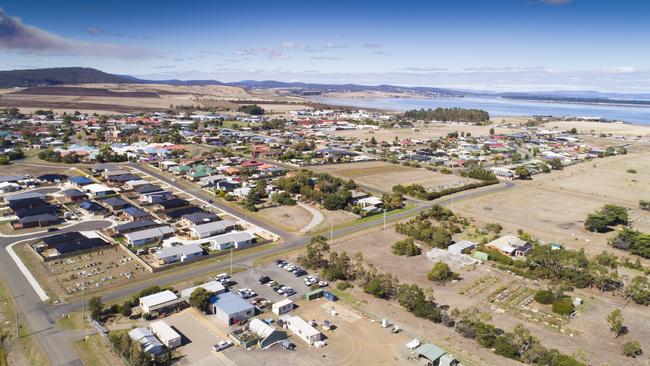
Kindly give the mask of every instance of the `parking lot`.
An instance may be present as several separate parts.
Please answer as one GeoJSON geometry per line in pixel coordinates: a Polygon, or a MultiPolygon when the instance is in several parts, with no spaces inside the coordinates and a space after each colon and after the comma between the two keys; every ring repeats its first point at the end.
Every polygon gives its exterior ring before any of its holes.
{"type": "Polygon", "coordinates": [[[238,283],[231,288],[231,291],[235,292],[239,289],[244,288],[250,288],[260,296],[265,298],[273,303],[281,300],[287,297],[277,293],[270,287],[266,285],[260,284],[258,280],[262,276],[267,276],[280,284],[293,288],[297,292],[287,298],[295,300],[303,298],[305,293],[309,291],[309,287],[304,283],[304,279],[307,275],[298,277],[284,269],[277,266],[274,261],[265,265],[253,268],[249,268],[247,271],[236,273],[231,278],[238,283]]]}

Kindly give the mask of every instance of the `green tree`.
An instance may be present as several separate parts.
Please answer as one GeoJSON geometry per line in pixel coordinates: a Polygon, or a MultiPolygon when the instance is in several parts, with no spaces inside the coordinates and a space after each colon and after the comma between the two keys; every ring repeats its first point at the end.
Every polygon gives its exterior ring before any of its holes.
{"type": "Polygon", "coordinates": [[[90,315],[91,319],[98,321],[100,320],[102,315],[103,309],[103,305],[100,297],[94,296],[89,299],[88,304],[88,310],[90,311],[90,315]]]}
{"type": "Polygon", "coordinates": [[[642,305],[650,305],[650,283],[646,276],[638,276],[633,278],[630,282],[626,291],[626,295],[632,299],[636,303],[642,305]]]}
{"type": "Polygon", "coordinates": [[[521,179],[528,179],[531,177],[531,173],[530,172],[526,166],[517,166],[515,169],[515,175],[519,177],[521,179]]]}
{"type": "Polygon", "coordinates": [[[451,270],[447,263],[441,261],[436,263],[432,269],[428,274],[427,277],[430,281],[434,281],[440,284],[443,284],[456,278],[458,276],[453,272],[451,270]]]}
{"type": "Polygon", "coordinates": [[[624,344],[623,349],[623,354],[628,357],[632,357],[634,358],[642,354],[643,353],[639,342],[637,341],[629,341],[624,344]]]}
{"type": "Polygon", "coordinates": [[[210,303],[210,299],[213,294],[202,287],[197,287],[191,294],[189,300],[189,305],[205,313],[209,310],[210,303]]]}
{"type": "Polygon", "coordinates": [[[414,256],[421,254],[421,250],[414,242],[410,237],[405,239],[397,242],[393,244],[392,249],[392,253],[396,255],[405,256],[409,257],[414,256]]]}
{"type": "Polygon", "coordinates": [[[570,297],[563,297],[553,302],[552,307],[552,311],[560,315],[568,315],[574,312],[574,307],[570,297]]]}
{"type": "Polygon", "coordinates": [[[622,313],[620,309],[614,309],[607,317],[607,322],[609,326],[609,330],[615,334],[615,337],[618,337],[624,329],[624,319],[622,313]]]}

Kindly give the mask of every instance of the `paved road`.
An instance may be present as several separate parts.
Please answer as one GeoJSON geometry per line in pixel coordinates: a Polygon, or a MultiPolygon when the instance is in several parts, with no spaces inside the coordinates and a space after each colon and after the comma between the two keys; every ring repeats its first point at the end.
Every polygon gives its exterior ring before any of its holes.
{"type": "MultiPolygon", "coordinates": [[[[63,314],[81,309],[81,302],[54,305],[41,302],[37,295],[6,252],[2,251],[0,255],[0,274],[7,284],[15,299],[22,317],[42,347],[53,365],[83,365],[76,353],[73,343],[78,337],[77,333],[59,330],[56,323],[58,318],[63,314]]],[[[130,295],[153,284],[164,285],[227,268],[230,263],[215,263],[196,267],[189,266],[185,270],[157,279],[138,282],[134,285],[116,290],[103,296],[104,302],[130,295]]],[[[268,225],[251,217],[248,221],[283,236],[284,244],[270,249],[237,258],[232,263],[236,265],[250,265],[255,259],[287,250],[304,246],[309,243],[309,237],[298,236],[268,225]]],[[[190,193],[206,201],[211,198],[206,192],[198,188],[190,188],[172,181],[150,168],[145,168],[136,164],[129,164],[179,189],[190,193]]],[[[453,198],[442,198],[431,202],[416,202],[415,207],[390,216],[390,222],[409,217],[418,213],[434,204],[448,205],[453,198]]],[[[453,200],[460,201],[512,188],[514,184],[509,182],[457,194],[453,200]]],[[[55,233],[36,233],[22,237],[18,240],[48,236],[62,232],[95,230],[105,226],[106,222],[88,221],[61,230],[55,233]]],[[[336,238],[379,225],[383,224],[383,218],[380,216],[375,219],[362,222],[335,230],[332,234],[336,238]]],[[[212,205],[232,215],[241,216],[241,213],[228,206],[218,203],[212,205]]],[[[0,246],[4,248],[18,239],[3,236],[0,240],[0,246]]]]}

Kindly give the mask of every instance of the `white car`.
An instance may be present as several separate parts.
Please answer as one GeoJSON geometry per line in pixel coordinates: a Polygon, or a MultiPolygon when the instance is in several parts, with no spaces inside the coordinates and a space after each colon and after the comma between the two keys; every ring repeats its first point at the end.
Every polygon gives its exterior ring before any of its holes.
{"type": "Polygon", "coordinates": [[[319,281],[318,283],[320,287],[324,287],[328,286],[328,282],[324,281],[319,281]]]}
{"type": "Polygon", "coordinates": [[[233,345],[233,342],[226,340],[225,341],[221,341],[216,344],[213,345],[212,348],[215,352],[218,352],[226,349],[233,345]]]}

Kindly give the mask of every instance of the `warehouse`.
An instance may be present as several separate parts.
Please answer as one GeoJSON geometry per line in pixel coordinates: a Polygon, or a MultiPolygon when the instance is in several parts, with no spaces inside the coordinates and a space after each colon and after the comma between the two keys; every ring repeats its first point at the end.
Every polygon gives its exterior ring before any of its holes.
{"type": "Polygon", "coordinates": [[[139,305],[141,309],[144,314],[150,314],[156,312],[160,313],[169,310],[176,308],[181,301],[176,294],[168,290],[166,290],[161,292],[146,296],[139,299],[139,305]]]}
{"type": "Polygon", "coordinates": [[[288,329],[297,336],[310,345],[315,344],[313,343],[322,340],[322,334],[303,319],[297,316],[286,316],[281,318],[285,323],[288,329]]]}
{"type": "Polygon", "coordinates": [[[151,332],[166,346],[171,349],[181,346],[182,340],[181,336],[173,329],[168,324],[161,320],[162,321],[156,321],[151,323],[149,327],[151,332]]]}
{"type": "Polygon", "coordinates": [[[229,326],[237,324],[245,321],[255,314],[254,306],[240,297],[230,292],[227,292],[222,294],[212,296],[210,300],[210,307],[211,313],[215,315],[221,322],[229,326]]]}

